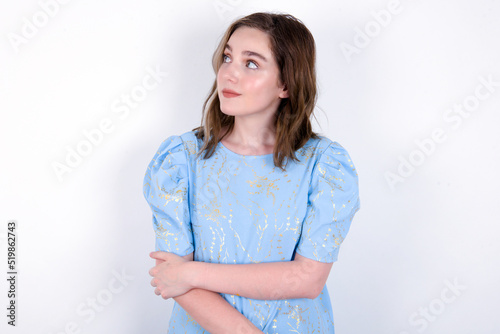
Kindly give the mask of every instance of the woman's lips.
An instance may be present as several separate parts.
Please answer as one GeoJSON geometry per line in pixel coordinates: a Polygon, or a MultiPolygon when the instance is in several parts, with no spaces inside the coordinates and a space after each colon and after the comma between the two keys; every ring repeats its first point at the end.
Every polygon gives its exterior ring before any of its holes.
{"type": "Polygon", "coordinates": [[[237,97],[241,95],[241,94],[236,93],[228,91],[223,90],[222,93],[224,97],[229,98],[237,97]]]}

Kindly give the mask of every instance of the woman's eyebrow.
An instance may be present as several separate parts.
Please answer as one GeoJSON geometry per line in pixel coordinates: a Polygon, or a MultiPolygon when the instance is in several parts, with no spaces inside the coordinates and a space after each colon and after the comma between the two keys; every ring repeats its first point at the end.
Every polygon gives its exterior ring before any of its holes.
{"type": "MultiPolygon", "coordinates": [[[[262,55],[253,51],[250,51],[246,50],[242,52],[242,54],[250,56],[254,56],[259,58],[266,62],[267,62],[267,59],[262,55]]],[[[232,51],[232,49],[230,45],[228,44],[226,44],[225,49],[229,49],[227,50],[232,51]]]]}

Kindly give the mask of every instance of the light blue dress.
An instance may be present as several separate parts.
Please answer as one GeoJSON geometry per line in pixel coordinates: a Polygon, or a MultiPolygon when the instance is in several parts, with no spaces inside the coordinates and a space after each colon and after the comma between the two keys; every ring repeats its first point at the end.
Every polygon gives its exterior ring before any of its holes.
{"type": "MultiPolygon", "coordinates": [[[[353,217],[360,207],[357,171],[348,153],[340,144],[322,136],[318,139],[311,139],[295,153],[300,162],[290,161],[284,173],[273,164],[273,155],[245,156],[233,152],[219,142],[214,154],[207,160],[194,158],[203,142],[195,137],[193,130],[179,135],[172,135],[163,141],[149,165],[144,178],[144,195],[153,212],[153,225],[156,236],[156,249],[184,256],[194,251],[194,260],[213,263],[240,264],[285,261],[293,260],[295,252],[303,256],[317,261],[330,263],[337,260],[340,246],[349,230],[353,217]]],[[[227,302],[239,311],[264,333],[334,333],[334,322],[329,293],[326,285],[316,299],[259,300],[228,294],[220,294],[227,302]]],[[[175,301],[167,333],[208,333],[175,301]]],[[[297,280],[291,274],[283,280],[297,280]]]]}

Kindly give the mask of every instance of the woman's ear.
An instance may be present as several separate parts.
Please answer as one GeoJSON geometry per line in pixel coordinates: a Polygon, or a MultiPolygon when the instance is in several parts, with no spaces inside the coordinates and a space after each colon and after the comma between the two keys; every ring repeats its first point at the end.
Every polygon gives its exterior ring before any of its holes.
{"type": "Polygon", "coordinates": [[[283,89],[279,96],[281,98],[288,98],[289,96],[287,88],[287,86],[285,83],[282,88],[283,89]]]}

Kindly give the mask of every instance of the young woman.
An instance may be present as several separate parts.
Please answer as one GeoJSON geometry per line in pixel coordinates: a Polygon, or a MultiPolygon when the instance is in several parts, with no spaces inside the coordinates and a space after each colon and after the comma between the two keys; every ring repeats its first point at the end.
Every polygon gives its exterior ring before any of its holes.
{"type": "Polygon", "coordinates": [[[144,180],[144,195],[153,210],[153,224],[156,234],[156,252],[149,254],[157,263],[149,272],[156,295],[175,300],[169,326],[169,333],[334,333],[333,314],[326,282],[332,265],[337,259],[340,246],[348,231],[354,215],[360,208],[357,173],[348,153],[340,144],[313,132],[310,121],[317,98],[315,66],[315,43],[310,31],[296,18],[287,14],[255,13],[235,21],[227,30],[214,54],[213,66],[217,76],[210,95],[204,103],[201,126],[180,135],[173,135],[163,141],[148,167],[144,180]]]}

